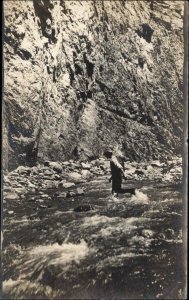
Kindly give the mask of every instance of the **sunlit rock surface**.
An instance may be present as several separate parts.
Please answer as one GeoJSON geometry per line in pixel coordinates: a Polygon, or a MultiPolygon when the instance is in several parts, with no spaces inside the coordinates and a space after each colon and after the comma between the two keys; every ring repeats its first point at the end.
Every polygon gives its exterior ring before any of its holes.
{"type": "Polygon", "coordinates": [[[182,103],[183,41],[183,1],[74,1],[36,0],[34,1],[4,1],[5,28],[4,41],[4,67],[5,71],[4,94],[4,165],[10,169],[14,169],[20,164],[34,165],[37,161],[41,162],[47,160],[58,161],[73,158],[97,157],[102,154],[107,145],[121,145],[130,160],[157,159],[163,154],[169,155],[180,153],[180,140],[182,136],[182,103]]]}

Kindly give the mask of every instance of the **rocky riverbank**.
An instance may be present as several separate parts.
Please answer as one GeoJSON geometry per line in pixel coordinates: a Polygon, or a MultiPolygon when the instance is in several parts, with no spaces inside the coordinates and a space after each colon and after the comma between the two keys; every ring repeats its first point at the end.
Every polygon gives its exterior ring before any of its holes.
{"type": "MultiPolygon", "coordinates": [[[[88,162],[80,162],[71,160],[60,162],[55,162],[47,161],[43,164],[38,164],[37,166],[31,167],[20,166],[15,170],[4,175],[4,203],[7,200],[16,200],[19,198],[24,199],[27,193],[41,193],[41,199],[45,199],[46,195],[44,190],[53,189],[62,190],[56,194],[62,197],[70,197],[82,195],[86,192],[84,189],[77,188],[77,183],[84,183],[99,176],[107,176],[107,181],[110,174],[110,170],[109,161],[102,157],[98,159],[88,162]],[[74,192],[72,191],[74,186],[74,192]]],[[[166,183],[180,182],[182,178],[182,162],[180,157],[175,157],[173,159],[163,163],[157,160],[148,163],[126,162],[125,165],[125,173],[128,180],[145,180],[166,183]]]]}

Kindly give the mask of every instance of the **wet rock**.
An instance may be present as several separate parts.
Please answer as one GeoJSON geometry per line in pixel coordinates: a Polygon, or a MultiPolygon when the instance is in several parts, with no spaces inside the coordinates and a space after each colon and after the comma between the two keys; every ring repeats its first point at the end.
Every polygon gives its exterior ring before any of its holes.
{"type": "Polygon", "coordinates": [[[82,162],[81,165],[81,167],[85,170],[90,170],[91,166],[91,164],[82,162]]]}
{"type": "Polygon", "coordinates": [[[66,198],[67,197],[67,193],[65,192],[61,193],[60,194],[58,193],[57,197],[60,198],[66,198]]]}
{"type": "Polygon", "coordinates": [[[77,212],[84,212],[94,210],[94,207],[92,205],[88,204],[85,204],[78,206],[74,208],[74,211],[77,212]]]}
{"type": "Polygon", "coordinates": [[[68,179],[76,183],[78,183],[82,182],[82,175],[76,172],[72,172],[68,174],[67,177],[68,179]]]}
{"type": "Polygon", "coordinates": [[[40,196],[42,197],[40,198],[45,199],[50,199],[49,195],[48,194],[44,194],[40,196]]]}
{"type": "Polygon", "coordinates": [[[146,171],[145,173],[145,170],[140,169],[136,169],[135,172],[136,175],[145,175],[146,171]]]}
{"type": "Polygon", "coordinates": [[[77,188],[76,193],[76,195],[80,196],[85,194],[84,189],[80,188],[77,188]]]}
{"type": "Polygon", "coordinates": [[[28,188],[35,188],[36,186],[30,182],[28,182],[28,188]]]}
{"type": "Polygon", "coordinates": [[[40,172],[39,171],[38,167],[35,166],[31,168],[31,174],[29,175],[36,175],[40,172]]]}
{"type": "Polygon", "coordinates": [[[42,203],[44,203],[44,200],[42,199],[37,199],[35,200],[34,198],[35,202],[42,203]]]}
{"type": "Polygon", "coordinates": [[[70,198],[76,196],[76,193],[75,193],[71,191],[69,191],[66,196],[68,198],[70,198]]]}
{"type": "Polygon", "coordinates": [[[11,193],[4,194],[4,198],[7,200],[14,200],[19,199],[18,193],[17,195],[15,192],[11,192],[11,193]]]}
{"type": "Polygon", "coordinates": [[[14,171],[21,175],[29,175],[31,172],[31,168],[30,167],[20,166],[14,171]]]}
{"type": "Polygon", "coordinates": [[[69,182],[67,182],[63,184],[64,189],[65,188],[69,188],[75,186],[75,183],[69,182]]]}
{"type": "Polygon", "coordinates": [[[54,174],[52,179],[56,180],[58,180],[56,181],[61,180],[61,178],[58,174],[54,174]]]}
{"type": "Polygon", "coordinates": [[[7,212],[9,215],[13,215],[14,213],[14,211],[9,211],[7,212]]]}
{"type": "Polygon", "coordinates": [[[51,176],[53,174],[52,171],[53,170],[45,170],[44,173],[44,175],[51,176]]]}
{"type": "Polygon", "coordinates": [[[63,180],[62,181],[58,183],[58,187],[63,187],[64,185],[67,181],[65,179],[63,180]]]}
{"type": "Polygon", "coordinates": [[[66,161],[62,162],[62,165],[65,166],[69,166],[70,164],[70,162],[69,161],[66,161]]]}
{"type": "Polygon", "coordinates": [[[152,168],[153,167],[161,168],[165,165],[161,163],[159,163],[161,162],[157,160],[152,162],[151,163],[152,168]]]}
{"type": "Polygon", "coordinates": [[[84,178],[90,178],[91,176],[91,172],[88,170],[82,170],[81,172],[81,176],[84,178]]]}
{"type": "Polygon", "coordinates": [[[48,207],[45,205],[39,205],[39,208],[44,209],[48,207]]]}
{"type": "Polygon", "coordinates": [[[143,229],[142,231],[142,235],[145,237],[150,238],[154,236],[155,234],[155,232],[149,229],[143,229]]]}
{"type": "Polygon", "coordinates": [[[13,190],[13,188],[11,186],[7,187],[9,186],[4,186],[3,191],[6,192],[12,192],[13,190]]]}

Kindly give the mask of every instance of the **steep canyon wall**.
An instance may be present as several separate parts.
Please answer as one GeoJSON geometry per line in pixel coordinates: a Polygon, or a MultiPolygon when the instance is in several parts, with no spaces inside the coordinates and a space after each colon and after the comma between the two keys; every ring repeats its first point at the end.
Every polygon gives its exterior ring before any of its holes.
{"type": "Polygon", "coordinates": [[[180,152],[182,134],[183,104],[183,1],[93,1],[39,0],[29,1],[4,1],[4,20],[5,24],[4,35],[4,100],[3,107],[4,135],[3,140],[5,168],[13,169],[20,164],[34,164],[38,161],[51,160],[60,160],[74,158],[91,158],[102,154],[106,147],[120,145],[130,160],[140,160],[155,158],[180,152]]]}

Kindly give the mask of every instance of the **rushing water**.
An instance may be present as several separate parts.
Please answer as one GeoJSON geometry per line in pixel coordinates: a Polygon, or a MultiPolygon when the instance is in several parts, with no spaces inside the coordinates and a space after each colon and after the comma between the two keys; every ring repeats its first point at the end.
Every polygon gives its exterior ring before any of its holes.
{"type": "Polygon", "coordinates": [[[117,199],[111,196],[109,183],[106,177],[101,177],[76,186],[85,187],[85,195],[66,198],[58,197],[57,190],[46,190],[45,192],[49,197],[41,197],[40,193],[30,194],[24,199],[7,201],[4,216],[4,253],[3,257],[4,279],[3,289],[5,298],[14,299],[42,299],[47,298],[66,299],[70,298],[95,299],[99,298],[148,299],[182,299],[183,266],[182,253],[182,205],[181,194],[176,186],[168,186],[147,182],[134,183],[130,181],[125,187],[137,187],[135,195],[124,193],[117,199]],[[73,210],[81,204],[91,210],[80,212],[73,210]]]}

